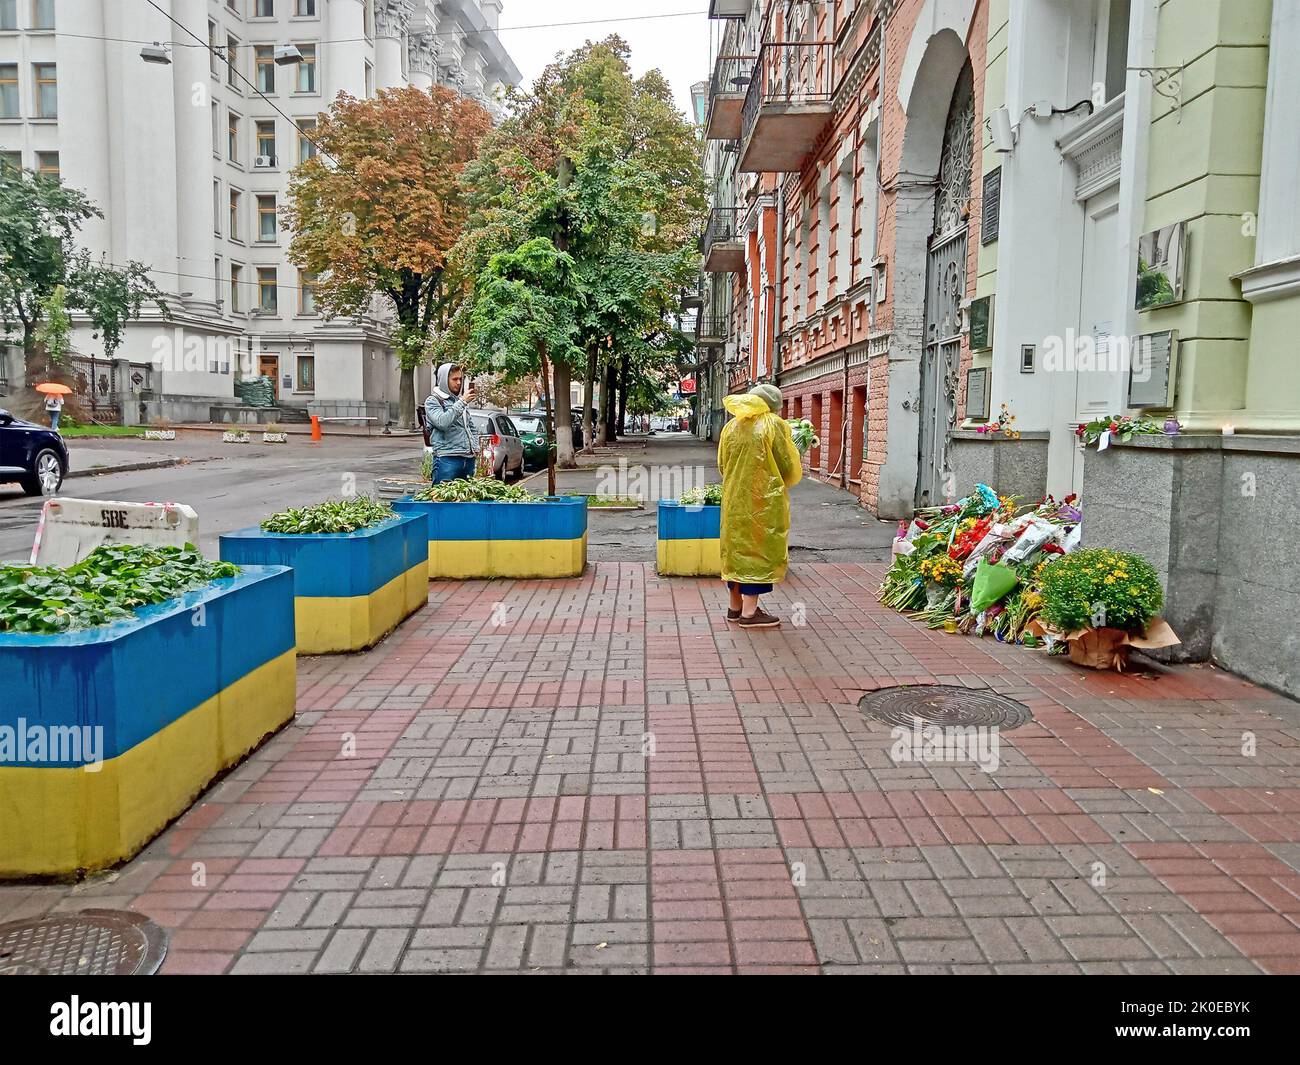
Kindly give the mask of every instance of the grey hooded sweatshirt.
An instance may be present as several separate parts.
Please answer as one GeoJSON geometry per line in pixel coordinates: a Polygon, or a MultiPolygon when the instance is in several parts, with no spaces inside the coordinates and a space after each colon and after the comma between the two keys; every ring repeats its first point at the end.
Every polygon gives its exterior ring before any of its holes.
{"type": "Polygon", "coordinates": [[[444,363],[437,368],[433,392],[425,401],[426,420],[430,428],[430,441],[434,456],[473,456],[477,454],[478,441],[463,397],[451,394],[448,389],[448,380],[451,372],[458,364],[444,363]]]}

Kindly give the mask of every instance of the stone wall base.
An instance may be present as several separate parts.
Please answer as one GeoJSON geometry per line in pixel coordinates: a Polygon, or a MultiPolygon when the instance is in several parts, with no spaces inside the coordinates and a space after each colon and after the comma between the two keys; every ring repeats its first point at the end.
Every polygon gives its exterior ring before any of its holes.
{"type": "Polygon", "coordinates": [[[1018,496],[1025,503],[1036,503],[1046,494],[1048,433],[1024,432],[1019,439],[959,430],[951,434],[949,456],[955,480],[953,501],[968,494],[976,483],[985,483],[1001,495],[1018,496]]]}
{"type": "Polygon", "coordinates": [[[1183,643],[1154,657],[1174,661],[1212,661],[1253,681],[1294,696],[1300,696],[1300,626],[1297,622],[1296,593],[1300,556],[1300,437],[1237,436],[1144,437],[1086,456],[1083,498],[1083,545],[1132,551],[1146,557],[1158,570],[1166,586],[1165,616],[1183,643]]]}

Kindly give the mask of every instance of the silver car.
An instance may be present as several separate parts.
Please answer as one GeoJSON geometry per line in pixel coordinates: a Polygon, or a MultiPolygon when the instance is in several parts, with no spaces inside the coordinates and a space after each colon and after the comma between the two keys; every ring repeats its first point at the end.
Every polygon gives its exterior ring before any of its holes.
{"type": "Polygon", "coordinates": [[[507,414],[501,411],[471,408],[469,412],[474,429],[479,438],[480,448],[486,457],[493,476],[502,480],[508,480],[511,476],[522,477],[524,472],[524,446],[517,428],[507,414]]]}

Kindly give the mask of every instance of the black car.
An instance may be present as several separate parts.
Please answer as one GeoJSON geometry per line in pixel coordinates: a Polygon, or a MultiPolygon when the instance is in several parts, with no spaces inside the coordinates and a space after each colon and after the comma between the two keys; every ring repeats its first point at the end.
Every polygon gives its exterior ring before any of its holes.
{"type": "Polygon", "coordinates": [[[0,483],[16,481],[28,495],[53,495],[58,491],[69,468],[69,458],[67,448],[59,434],[51,429],[19,419],[6,410],[0,409],[0,483]]]}

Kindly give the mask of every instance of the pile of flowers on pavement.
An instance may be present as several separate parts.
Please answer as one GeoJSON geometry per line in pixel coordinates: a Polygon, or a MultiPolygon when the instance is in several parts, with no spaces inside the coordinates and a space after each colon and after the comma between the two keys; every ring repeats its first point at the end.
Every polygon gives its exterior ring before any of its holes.
{"type": "Polygon", "coordinates": [[[1022,505],[1017,497],[1000,496],[981,483],[969,496],[953,504],[919,510],[912,521],[900,523],[893,562],[877,595],[881,602],[937,629],[981,636],[1070,655],[1072,661],[1097,668],[1124,668],[1129,647],[1162,647],[1179,642],[1158,615],[1164,599],[1157,571],[1141,556],[1105,549],[1081,549],[1082,514],[1076,495],[1058,501],[1050,495],[1036,505],[1022,505]]]}

